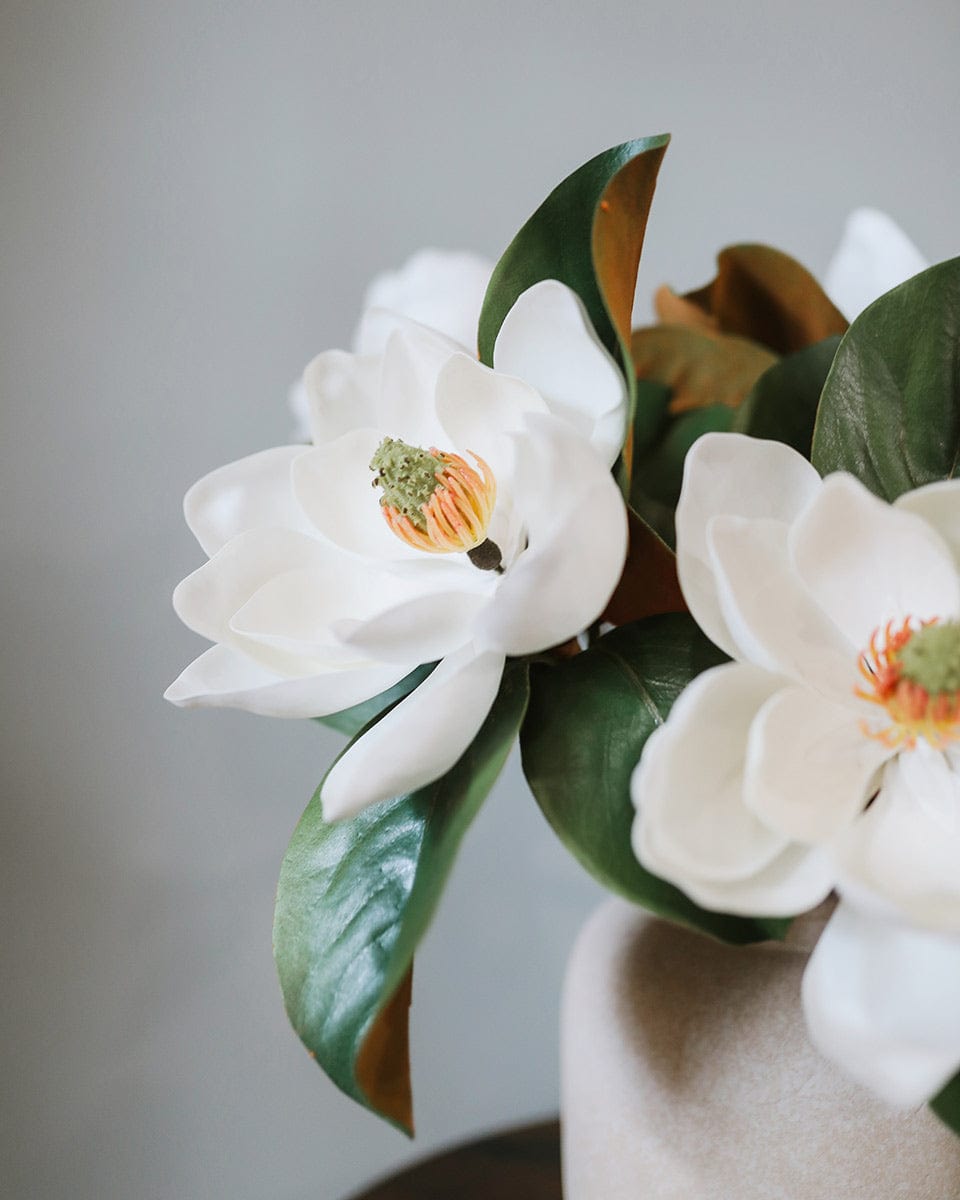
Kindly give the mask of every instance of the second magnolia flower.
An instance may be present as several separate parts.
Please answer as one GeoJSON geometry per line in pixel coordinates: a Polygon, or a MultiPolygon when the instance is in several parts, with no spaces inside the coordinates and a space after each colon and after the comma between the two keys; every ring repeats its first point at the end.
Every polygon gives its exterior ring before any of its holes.
{"type": "Polygon", "coordinates": [[[596,338],[577,297],[562,285],[549,280],[524,293],[504,322],[492,371],[453,341],[399,315],[369,312],[363,344],[377,350],[360,356],[334,351],[319,356],[305,372],[313,446],[279,446],[212,472],[192,488],[185,499],[186,520],[211,559],[177,588],[174,605],[184,623],[217,643],[187,668],[166,694],[178,705],[229,705],[278,717],[323,716],[376,696],[423,663],[439,662],[432,674],[340,758],[323,784],[323,811],[330,820],[424,785],[449,770],[473,740],[496,697],[506,657],[537,653],[574,636],[601,613],[618,580],[627,549],[625,508],[609,469],[621,445],[625,404],[622,377],[596,338]]]}

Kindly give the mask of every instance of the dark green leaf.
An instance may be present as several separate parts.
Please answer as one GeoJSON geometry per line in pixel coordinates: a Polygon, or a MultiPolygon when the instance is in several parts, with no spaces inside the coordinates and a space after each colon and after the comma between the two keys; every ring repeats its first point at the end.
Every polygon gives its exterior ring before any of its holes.
{"type": "Polygon", "coordinates": [[[809,459],[816,415],[822,390],[840,342],[840,336],[834,335],[782,359],[762,375],[734,416],[732,430],[760,438],[780,441],[792,447],[809,459]]]}
{"type": "Polygon", "coordinates": [[[462,839],[505,762],[525,712],[529,692],[526,663],[508,662],[496,703],[471,746],[446,776],[416,792],[370,808],[351,820],[330,824],[323,822],[319,788],[295,830],[281,869],[274,927],[274,950],[288,1016],[300,1037],[330,1077],[344,1092],[406,1131],[412,1131],[406,1009],[413,954],[433,914],[462,839]]]}
{"type": "MultiPolygon", "coordinates": [[[[554,190],[521,229],[498,262],[487,291],[479,323],[480,360],[492,366],[495,339],[510,308],[525,290],[544,279],[558,279],[573,289],[584,303],[596,333],[623,365],[631,401],[627,430],[632,432],[635,397],[635,376],[630,351],[631,320],[637,273],[646,225],[660,164],[669,141],[669,134],[628,141],[595,157],[569,176],[554,190]]],[[[632,468],[633,452],[629,437],[624,457],[627,478],[632,468]]]]}
{"type": "Polygon", "coordinates": [[[322,717],[316,718],[317,721],[351,737],[415,689],[433,670],[436,664],[430,663],[418,667],[393,686],[375,697],[339,712],[322,717]]]}
{"type": "Polygon", "coordinates": [[[637,394],[633,428],[633,444],[635,458],[639,458],[657,439],[665,424],[672,390],[666,384],[647,379],[639,379],[636,384],[637,394]]]}
{"type": "Polygon", "coordinates": [[[928,269],[877,300],[856,319],[841,342],[824,388],[814,433],[812,461],[821,474],[842,470],[854,474],[874,493],[890,501],[920,485],[957,476],[960,462],[960,257],[928,269]]]}
{"type": "Polygon", "coordinates": [[[650,618],[616,630],[599,639],[589,650],[552,666],[534,666],[531,671],[531,700],[520,735],[524,770],[537,801],[555,831],[579,861],[606,887],[672,920],[732,943],[743,943],[782,936],[790,922],[771,920],[755,921],[703,911],[676,888],[641,868],[630,845],[634,811],[630,795],[630,777],[648,737],[664,720],[683,687],[704,670],[726,660],[686,614],[673,614],[650,618]]]}
{"type": "Polygon", "coordinates": [[[670,421],[660,442],[647,452],[637,463],[631,490],[630,503],[639,512],[643,513],[645,500],[649,498],[672,509],[676,506],[680,492],[686,455],[692,445],[699,437],[708,432],[729,431],[735,411],[725,405],[713,405],[680,415],[670,421]]]}
{"type": "Polygon", "coordinates": [[[960,1073],[953,1078],[931,1102],[931,1107],[936,1115],[956,1134],[960,1135],[960,1073]]]}

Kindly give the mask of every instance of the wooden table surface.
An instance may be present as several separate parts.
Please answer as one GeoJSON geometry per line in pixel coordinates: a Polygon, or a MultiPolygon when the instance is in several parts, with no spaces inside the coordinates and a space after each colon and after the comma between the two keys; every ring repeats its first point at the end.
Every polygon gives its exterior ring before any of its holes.
{"type": "Polygon", "coordinates": [[[407,1168],[349,1200],[561,1200],[559,1125],[555,1120],[516,1129],[461,1145],[407,1168]]]}

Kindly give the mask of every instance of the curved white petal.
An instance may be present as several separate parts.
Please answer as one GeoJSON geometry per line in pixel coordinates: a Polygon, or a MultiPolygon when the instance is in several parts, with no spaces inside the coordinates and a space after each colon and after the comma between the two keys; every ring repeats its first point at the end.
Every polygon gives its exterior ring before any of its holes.
{"type": "Polygon", "coordinates": [[[803,1001],[810,1037],[817,1048],[853,1078],[894,1105],[916,1107],[934,1096],[960,1066],[960,939],[876,919],[843,900],[828,923],[815,948],[803,979],[803,1001]]]}
{"type": "Polygon", "coordinates": [[[853,705],[859,652],[814,601],[791,564],[788,546],[789,525],[782,521],[720,515],[707,523],[707,544],[722,615],[743,659],[766,669],[791,676],[843,704],[853,705]]]}
{"type": "Polygon", "coordinates": [[[260,715],[299,719],[326,715],[343,710],[379,694],[403,678],[409,668],[394,664],[370,666],[355,670],[331,670],[296,679],[285,679],[228,646],[216,645],[194,660],[165,692],[165,699],[181,707],[232,707],[260,715]]]}
{"type": "MultiPolygon", "coordinates": [[[[493,267],[490,262],[472,253],[427,248],[415,253],[399,270],[382,273],[373,280],[364,297],[363,308],[389,310],[440,331],[471,352],[476,352],[479,317],[493,267]]],[[[368,320],[362,320],[354,336],[354,349],[359,353],[378,353],[386,344],[383,326],[368,320]]]]}
{"type": "Polygon", "coordinates": [[[565,423],[552,416],[529,414],[525,419],[528,432],[514,437],[518,459],[513,476],[514,502],[525,521],[528,544],[503,576],[493,602],[483,610],[474,630],[478,645],[512,655],[535,653],[562,642],[577,634],[601,614],[622,573],[627,547],[627,514],[618,489],[602,460],[565,423]]]}
{"type": "Polygon", "coordinates": [[[389,337],[382,357],[379,389],[376,410],[376,427],[388,435],[421,447],[442,446],[443,430],[436,413],[436,387],[440,371],[452,356],[462,354],[462,349],[429,328],[407,321],[399,325],[389,337]]]}
{"type": "Polygon", "coordinates": [[[894,507],[912,513],[926,521],[940,536],[951,550],[956,564],[960,570],[960,479],[951,479],[933,483],[901,495],[894,503],[894,507]]]}
{"type": "Polygon", "coordinates": [[[910,240],[887,214],[872,208],[861,208],[853,211],[847,219],[841,241],[827,269],[824,280],[824,291],[850,321],[871,303],[885,293],[926,268],[929,264],[910,240]]]}
{"type": "MultiPolygon", "coordinates": [[[[250,650],[250,643],[281,651],[302,661],[297,673],[304,673],[322,663],[353,664],[379,656],[342,645],[333,627],[346,620],[353,624],[374,618],[421,597],[414,581],[404,581],[373,570],[360,560],[351,561],[341,554],[335,569],[298,569],[274,575],[263,584],[230,619],[230,630],[244,642],[242,648],[250,650]]],[[[413,650],[380,661],[406,662],[410,668],[425,661],[413,650]]]]}
{"type": "Polygon", "coordinates": [[[205,475],[188,490],[184,499],[184,511],[187,524],[208,556],[212,556],[234,537],[251,529],[274,526],[309,532],[309,523],[295,500],[290,482],[292,464],[307,451],[303,445],[277,447],[259,452],[219,468],[205,475]]]}
{"type": "Polygon", "coordinates": [[[505,317],[495,342],[494,369],[527,381],[544,397],[551,412],[569,422],[584,437],[588,439],[609,467],[616,460],[624,440],[626,412],[626,388],[621,372],[596,335],[583,303],[574,291],[557,280],[543,280],[522,293],[505,317]]]}
{"type": "Polygon", "coordinates": [[[331,576],[349,572],[351,563],[343,564],[344,556],[334,548],[304,534],[281,528],[250,529],[230,541],[206,563],[184,579],[175,590],[172,601],[176,613],[189,628],[213,641],[231,641],[230,619],[266,583],[279,574],[300,569],[323,570],[331,576]]]}
{"type": "Polygon", "coordinates": [[[376,407],[379,390],[381,365],[379,357],[353,355],[336,349],[319,354],[306,366],[301,385],[307,396],[307,416],[310,439],[317,445],[331,441],[358,427],[370,427],[376,423],[376,407]]]}
{"type": "Polygon", "coordinates": [[[326,821],[350,817],[369,805],[422,787],[447,772],[470,745],[483,723],[497,694],[504,665],[504,656],[490,653],[478,654],[470,644],[444,660],[425,681],[346,751],[333,767],[322,785],[321,800],[326,821]]]}
{"type": "Polygon", "coordinates": [[[707,527],[713,516],[723,515],[791,521],[821,485],[817,471],[799,454],[782,444],[733,434],[706,434],[695,443],[686,457],[683,485],[676,513],[678,575],[683,593],[693,617],[711,640],[733,658],[741,652],[723,617],[707,541],[707,527]]]}
{"type": "Polygon", "coordinates": [[[366,620],[348,619],[335,622],[331,631],[345,648],[365,657],[386,662],[405,662],[417,665],[440,659],[454,651],[470,639],[472,625],[479,613],[491,600],[481,593],[460,591],[422,594],[398,604],[366,620]]]}
{"type": "Polygon", "coordinates": [[[891,620],[943,618],[953,617],[960,608],[960,579],[949,548],[927,522],[909,512],[880,501],[852,476],[841,474],[828,477],[810,503],[793,524],[790,536],[792,558],[799,574],[812,595],[855,646],[865,647],[873,631],[891,620]]]}
{"type": "Polygon", "coordinates": [[[761,708],[749,731],[743,801],[764,823],[794,839],[807,843],[825,843],[860,816],[877,786],[878,771],[892,752],[860,731],[856,714],[836,705],[805,688],[793,687],[776,692],[761,708]]]}
{"type": "Polygon", "coordinates": [[[383,437],[377,429],[359,427],[333,441],[308,450],[295,462],[292,472],[293,491],[300,506],[315,528],[334,544],[351,553],[382,562],[421,560],[424,554],[410,547],[393,534],[384,521],[379,502],[379,492],[372,487],[374,476],[369,464],[383,437]]]}
{"type": "Polygon", "coordinates": [[[885,767],[880,792],[872,805],[840,841],[835,852],[842,881],[875,894],[920,925],[960,935],[960,775],[946,756],[921,741],[913,751],[903,751],[885,767]]]}
{"type": "Polygon", "coordinates": [[[527,383],[491,370],[463,353],[449,358],[440,372],[436,388],[436,411],[447,438],[443,448],[462,453],[471,452],[485,459],[498,477],[502,478],[511,453],[507,435],[523,428],[525,414],[531,412],[545,413],[548,409],[539,394],[527,383]]]}
{"type": "Polygon", "coordinates": [[[759,709],[783,683],[778,677],[754,667],[735,663],[718,666],[699,675],[678,698],[665,724],[650,737],[632,779],[631,794],[638,813],[633,830],[633,846],[643,866],[684,889],[706,880],[726,883],[747,882],[785,850],[790,839],[759,821],[743,802],[743,767],[749,728],[759,709]]]}

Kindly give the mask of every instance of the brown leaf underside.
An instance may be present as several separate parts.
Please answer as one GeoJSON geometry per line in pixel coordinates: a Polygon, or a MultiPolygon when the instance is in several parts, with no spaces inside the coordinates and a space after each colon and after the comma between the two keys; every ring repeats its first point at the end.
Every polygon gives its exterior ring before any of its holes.
{"type": "Polygon", "coordinates": [[[412,1096],[410,1073],[408,1014],[412,993],[412,966],[389,1001],[377,1015],[366,1036],[356,1060],[356,1079],[359,1087],[377,1109],[413,1134],[412,1096]]]}

